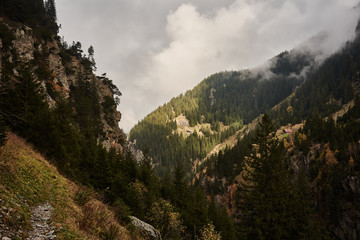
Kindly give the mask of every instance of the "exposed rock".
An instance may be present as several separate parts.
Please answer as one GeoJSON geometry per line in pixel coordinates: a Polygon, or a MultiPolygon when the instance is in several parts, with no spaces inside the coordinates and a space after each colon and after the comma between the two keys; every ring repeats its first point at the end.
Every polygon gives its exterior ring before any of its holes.
{"type": "Polygon", "coordinates": [[[341,219],[338,225],[332,229],[331,229],[336,238],[343,240],[356,240],[360,238],[360,218],[359,213],[352,203],[348,203],[342,206],[342,208],[341,219]]]}
{"type": "MultiPolygon", "coordinates": [[[[114,148],[120,151],[122,151],[122,147],[119,141],[121,139],[125,139],[125,135],[124,134],[118,126],[118,123],[121,119],[121,114],[114,106],[112,110],[113,112],[113,118],[114,122],[109,122],[107,121],[104,113],[101,114],[101,117],[103,125],[103,129],[105,134],[105,138],[102,141],[102,145],[107,149],[114,148]]],[[[98,91],[99,101],[103,102],[106,96],[107,97],[113,98],[113,93],[109,87],[109,86],[103,83],[100,79],[96,78],[94,80],[96,84],[98,91]]]]}
{"type": "Polygon", "coordinates": [[[151,225],[133,216],[130,216],[131,222],[135,227],[146,239],[153,240],[161,240],[161,236],[159,231],[157,230],[151,225]]]}
{"type": "Polygon", "coordinates": [[[19,55],[20,60],[26,62],[28,62],[34,59],[34,49],[35,51],[34,43],[34,39],[32,35],[32,29],[28,27],[24,26],[23,25],[23,29],[19,29],[19,28],[13,30],[15,36],[15,40],[13,42],[14,47],[19,55]]]}
{"type": "Polygon", "coordinates": [[[29,236],[27,239],[31,240],[32,239],[56,239],[55,228],[52,226],[51,221],[51,214],[53,209],[51,205],[48,203],[44,203],[46,204],[40,205],[33,210],[33,212],[31,222],[33,229],[29,234],[29,236]]]}
{"type": "Polygon", "coordinates": [[[360,213],[359,209],[360,197],[360,178],[357,176],[348,176],[343,183],[343,187],[345,191],[349,201],[341,205],[341,210],[342,208],[339,224],[331,229],[336,238],[343,240],[355,240],[360,239],[360,213]]]}
{"type": "Polygon", "coordinates": [[[216,99],[214,95],[214,94],[216,91],[215,87],[214,89],[213,87],[210,91],[210,96],[209,97],[211,105],[212,106],[216,103],[216,99]]]}
{"type": "Polygon", "coordinates": [[[129,149],[137,162],[139,162],[143,159],[144,155],[142,151],[138,149],[137,150],[136,143],[136,139],[133,139],[135,140],[129,142],[128,145],[129,149]]]}
{"type": "Polygon", "coordinates": [[[344,182],[343,184],[343,188],[344,188],[346,192],[350,193],[355,201],[358,203],[360,203],[360,181],[359,177],[355,176],[348,176],[344,182]]]}
{"type": "MultiPolygon", "coordinates": [[[[13,33],[15,38],[10,49],[1,48],[2,44],[2,40],[0,38],[0,77],[1,75],[1,64],[6,61],[14,64],[13,72],[11,77],[15,82],[20,75],[22,68],[26,67],[31,72],[34,79],[40,83],[45,92],[47,101],[50,108],[55,108],[57,99],[52,99],[58,96],[50,93],[55,91],[65,100],[69,101],[71,94],[71,86],[77,86],[79,79],[89,82],[94,82],[100,103],[103,102],[105,97],[115,98],[111,88],[95,75],[92,70],[84,66],[82,57],[77,57],[64,54],[63,47],[58,39],[54,38],[50,40],[41,40],[35,36],[32,29],[24,25],[4,23],[13,33]],[[39,66],[43,67],[40,70],[45,73],[41,77],[37,72],[39,66]],[[41,64],[33,66],[32,61],[40,61],[41,64]],[[47,89],[50,86],[54,87],[51,91],[47,89]]],[[[102,131],[98,136],[98,143],[103,145],[107,150],[114,148],[121,153],[122,145],[125,141],[125,136],[118,124],[121,118],[121,113],[117,111],[116,106],[114,106],[110,117],[105,115],[100,104],[100,114],[103,127],[102,131]],[[110,118],[112,122],[109,123],[110,118]]]]}
{"type": "Polygon", "coordinates": [[[57,54],[49,54],[49,67],[52,72],[54,79],[55,84],[60,83],[62,88],[60,89],[59,89],[65,98],[67,98],[69,97],[70,87],[65,71],[65,69],[62,63],[60,56],[57,54]]]}

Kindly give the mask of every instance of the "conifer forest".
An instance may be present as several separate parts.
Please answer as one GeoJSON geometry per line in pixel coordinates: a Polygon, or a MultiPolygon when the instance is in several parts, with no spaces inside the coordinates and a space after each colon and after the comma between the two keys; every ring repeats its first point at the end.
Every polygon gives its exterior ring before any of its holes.
{"type": "MultiPolygon", "coordinates": [[[[202,80],[198,79],[197,85],[160,106],[140,120],[126,133],[118,126],[125,117],[122,111],[122,94],[126,95],[126,88],[120,88],[110,74],[99,74],[95,56],[97,49],[92,46],[85,50],[79,41],[66,42],[59,32],[61,28],[55,0],[0,0],[0,236],[1,240],[22,239],[145,239],[257,240],[286,239],[353,240],[360,239],[360,20],[352,31],[355,36],[334,52],[320,59],[317,52],[304,50],[300,46],[280,52],[260,67],[240,70],[226,70],[214,73],[202,80]],[[45,218],[44,211],[52,215],[45,218]]],[[[323,38],[313,38],[309,40],[321,45],[323,38]]]]}

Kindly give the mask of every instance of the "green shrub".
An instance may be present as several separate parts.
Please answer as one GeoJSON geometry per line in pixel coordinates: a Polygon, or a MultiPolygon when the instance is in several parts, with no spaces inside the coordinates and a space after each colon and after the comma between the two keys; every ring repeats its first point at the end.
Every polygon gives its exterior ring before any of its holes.
{"type": "Polygon", "coordinates": [[[127,206],[123,200],[124,199],[119,198],[114,202],[113,206],[116,218],[124,223],[129,223],[130,221],[129,217],[132,213],[130,209],[131,208],[127,206]]]}
{"type": "Polygon", "coordinates": [[[119,228],[117,226],[113,225],[112,225],[109,227],[110,228],[105,230],[100,233],[100,238],[106,240],[113,240],[117,239],[117,238],[119,234],[119,228]]]}
{"type": "Polygon", "coordinates": [[[0,38],[2,39],[2,43],[4,47],[8,47],[11,46],[12,42],[15,38],[14,34],[12,32],[6,25],[1,22],[0,23],[0,38]]]}
{"type": "Polygon", "coordinates": [[[74,200],[79,206],[83,206],[88,202],[91,200],[92,195],[92,191],[86,188],[81,188],[83,189],[79,189],[75,195],[74,200]]]}

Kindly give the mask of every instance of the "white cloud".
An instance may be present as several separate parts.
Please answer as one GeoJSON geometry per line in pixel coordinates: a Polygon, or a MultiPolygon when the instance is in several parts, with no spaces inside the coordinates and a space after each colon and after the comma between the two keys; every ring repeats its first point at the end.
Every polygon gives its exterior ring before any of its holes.
{"type": "Polygon", "coordinates": [[[170,1],[166,0],[136,1],[59,0],[60,12],[59,18],[64,27],[63,34],[82,41],[86,47],[91,44],[95,46],[95,56],[100,72],[107,72],[123,93],[120,107],[123,117],[120,124],[127,132],[139,120],[158,106],[197,84],[205,77],[215,72],[226,70],[238,70],[256,66],[284,50],[289,50],[321,31],[329,31],[330,40],[325,45],[317,46],[327,53],[335,51],[342,43],[351,38],[359,16],[358,11],[352,9],[360,0],[228,0],[224,1],[208,0],[189,0],[187,4],[179,0],[170,1]],[[90,21],[85,20],[87,15],[91,16],[90,21]]]}

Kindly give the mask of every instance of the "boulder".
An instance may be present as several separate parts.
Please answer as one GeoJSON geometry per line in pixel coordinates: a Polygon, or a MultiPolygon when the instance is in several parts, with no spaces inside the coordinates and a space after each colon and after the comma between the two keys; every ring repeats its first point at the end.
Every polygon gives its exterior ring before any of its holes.
{"type": "Polygon", "coordinates": [[[161,236],[159,231],[157,230],[151,225],[133,216],[130,216],[131,222],[134,226],[146,239],[153,240],[161,240],[161,236]]]}

